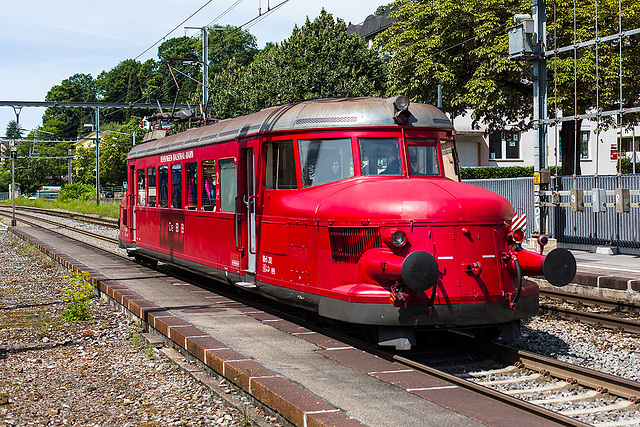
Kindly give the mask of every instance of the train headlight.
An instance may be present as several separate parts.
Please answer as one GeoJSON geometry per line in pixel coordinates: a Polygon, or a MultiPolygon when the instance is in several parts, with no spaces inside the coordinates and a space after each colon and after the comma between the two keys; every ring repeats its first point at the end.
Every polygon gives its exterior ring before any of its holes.
{"type": "Polygon", "coordinates": [[[521,229],[516,229],[510,232],[509,231],[508,237],[515,243],[519,244],[523,243],[526,237],[526,236],[525,232],[521,229]]]}
{"type": "Polygon", "coordinates": [[[404,95],[400,95],[393,99],[394,113],[394,119],[398,124],[403,125],[408,123],[411,116],[410,112],[408,110],[410,102],[408,98],[404,95]]]}
{"type": "Polygon", "coordinates": [[[395,108],[399,111],[404,111],[408,109],[410,101],[409,100],[406,96],[402,95],[395,97],[394,104],[395,108]]]}
{"type": "Polygon", "coordinates": [[[386,244],[392,248],[401,248],[406,245],[408,241],[406,233],[404,231],[395,229],[389,229],[384,234],[384,240],[386,244]]]}

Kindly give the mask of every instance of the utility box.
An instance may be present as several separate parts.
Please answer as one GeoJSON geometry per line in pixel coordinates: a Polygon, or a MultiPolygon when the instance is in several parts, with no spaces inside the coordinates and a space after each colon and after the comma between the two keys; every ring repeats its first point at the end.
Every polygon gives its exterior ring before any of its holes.
{"type": "Polygon", "coordinates": [[[615,198],[616,212],[621,213],[630,212],[630,194],[629,189],[625,188],[615,188],[615,198]]]}
{"type": "Polygon", "coordinates": [[[533,183],[537,185],[538,184],[550,184],[551,180],[551,175],[549,170],[541,170],[540,172],[534,173],[533,178],[533,183]]]}
{"type": "Polygon", "coordinates": [[[533,54],[533,45],[532,38],[534,31],[534,23],[533,19],[523,19],[508,30],[509,36],[509,51],[510,59],[521,59],[533,54]]]}
{"type": "Polygon", "coordinates": [[[583,189],[570,189],[570,206],[572,212],[584,211],[583,194],[583,189]]]}
{"type": "Polygon", "coordinates": [[[593,206],[592,207],[594,212],[606,212],[606,205],[605,207],[606,200],[606,189],[594,188],[592,190],[592,202],[593,206]]]}

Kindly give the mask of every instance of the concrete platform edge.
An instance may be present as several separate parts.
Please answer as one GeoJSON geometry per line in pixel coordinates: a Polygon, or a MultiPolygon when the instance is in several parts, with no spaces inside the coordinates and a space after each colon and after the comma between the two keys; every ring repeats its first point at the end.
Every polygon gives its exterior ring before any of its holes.
{"type": "Polygon", "coordinates": [[[9,231],[18,237],[28,242],[70,271],[88,275],[91,282],[102,297],[107,297],[132,316],[140,320],[141,326],[146,331],[161,335],[165,343],[177,350],[187,358],[198,361],[206,370],[211,370],[235,386],[254,400],[282,417],[288,422],[296,426],[314,427],[347,426],[367,425],[351,417],[344,411],[331,405],[318,396],[313,399],[308,398],[313,395],[310,391],[283,377],[243,355],[228,348],[211,337],[208,342],[203,343],[201,339],[206,337],[204,333],[149,301],[124,285],[97,272],[78,260],[58,253],[53,247],[33,237],[16,227],[9,227],[9,231]]]}

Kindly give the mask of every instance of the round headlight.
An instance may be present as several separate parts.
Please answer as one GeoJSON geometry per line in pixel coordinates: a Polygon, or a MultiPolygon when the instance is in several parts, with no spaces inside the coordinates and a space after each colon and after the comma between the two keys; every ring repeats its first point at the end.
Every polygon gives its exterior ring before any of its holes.
{"type": "Polygon", "coordinates": [[[392,234],[391,239],[390,238],[392,244],[396,247],[400,247],[404,246],[407,242],[407,238],[406,234],[402,231],[401,230],[397,230],[392,234]]]}
{"type": "Polygon", "coordinates": [[[406,96],[402,95],[396,97],[394,101],[394,105],[397,110],[402,111],[406,110],[409,106],[410,101],[409,100],[406,96]]]}

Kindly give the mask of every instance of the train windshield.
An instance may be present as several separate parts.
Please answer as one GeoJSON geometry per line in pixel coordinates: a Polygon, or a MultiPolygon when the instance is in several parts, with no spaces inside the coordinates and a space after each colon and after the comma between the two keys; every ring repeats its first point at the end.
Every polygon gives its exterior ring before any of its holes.
{"type": "Polygon", "coordinates": [[[399,138],[381,138],[363,137],[359,139],[362,175],[402,175],[402,170],[400,161],[399,138]]]}
{"type": "Polygon", "coordinates": [[[353,155],[350,138],[340,138],[338,139],[326,139],[298,140],[303,187],[305,188],[349,178],[354,176],[353,155]]]}
{"type": "Polygon", "coordinates": [[[413,139],[407,142],[408,160],[409,160],[410,172],[412,176],[440,176],[440,166],[437,147],[435,139],[413,139]]]}

